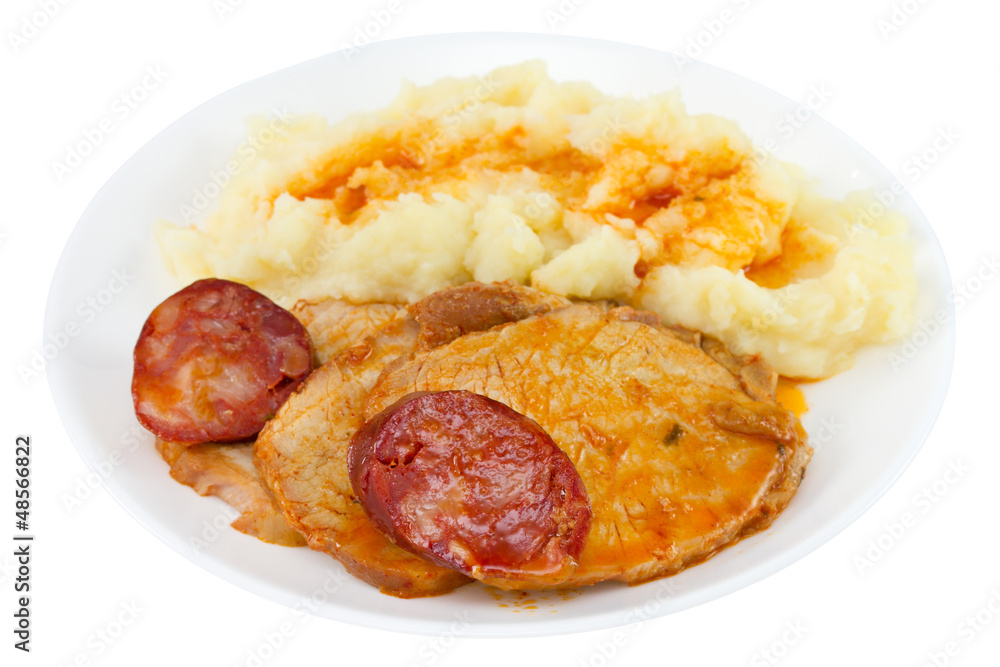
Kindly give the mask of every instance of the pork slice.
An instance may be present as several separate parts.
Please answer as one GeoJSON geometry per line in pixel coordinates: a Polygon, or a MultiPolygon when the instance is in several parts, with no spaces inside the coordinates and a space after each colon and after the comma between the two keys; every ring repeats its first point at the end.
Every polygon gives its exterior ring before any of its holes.
{"type": "Polygon", "coordinates": [[[267,542],[287,546],[304,546],[306,542],[303,536],[289,526],[270,493],[261,482],[252,460],[252,443],[230,444],[187,444],[166,441],[158,438],[156,442],[157,451],[170,466],[170,474],[176,481],[191,487],[202,496],[217,496],[241,513],[230,525],[237,530],[267,542]]]}
{"type": "Polygon", "coordinates": [[[750,395],[742,377],[701,349],[627,311],[608,310],[576,304],[480,333],[467,334],[433,350],[421,351],[385,370],[372,388],[364,405],[364,417],[371,417],[411,392],[463,389],[495,399],[538,422],[575,464],[590,497],[593,518],[578,568],[570,580],[552,583],[552,587],[580,586],[610,579],[633,583],[673,574],[747,535],[768,526],[795,493],[811,451],[797,419],[765,396],[750,395]]]}

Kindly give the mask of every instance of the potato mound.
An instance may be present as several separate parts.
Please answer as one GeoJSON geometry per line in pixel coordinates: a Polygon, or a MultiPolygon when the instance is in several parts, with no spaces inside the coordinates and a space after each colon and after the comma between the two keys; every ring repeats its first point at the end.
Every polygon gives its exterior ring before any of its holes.
{"type": "Polygon", "coordinates": [[[864,212],[871,195],[855,192],[840,203],[818,195],[794,166],[755,156],[751,141],[734,122],[713,115],[687,115],[676,90],[642,99],[608,97],[584,82],[552,82],[541,62],[531,62],[466,79],[444,79],[423,88],[408,84],[385,110],[355,114],[333,125],[318,116],[297,117],[275,130],[277,135],[241,166],[202,227],[158,226],[158,239],[171,270],[187,281],[212,275],[247,283],[287,307],[299,299],[339,298],[357,302],[412,302],[442,288],[470,281],[511,280],[569,297],[609,299],[655,311],[666,320],[715,335],[738,353],[759,353],[784,376],[822,378],[850,367],[854,351],[865,344],[896,339],[910,330],[915,287],[907,220],[891,210],[874,219],[864,212]]]}

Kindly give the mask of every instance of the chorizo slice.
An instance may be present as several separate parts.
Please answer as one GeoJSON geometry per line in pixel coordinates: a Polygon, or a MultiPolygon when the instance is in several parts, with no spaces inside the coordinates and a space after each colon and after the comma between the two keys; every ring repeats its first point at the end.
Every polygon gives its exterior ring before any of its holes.
{"type": "Polygon", "coordinates": [[[352,439],[349,452],[349,470],[352,486],[373,525],[402,547],[496,587],[523,587],[525,583],[556,584],[572,575],[589,531],[591,511],[586,489],[574,465],[539,424],[499,402],[469,391],[451,391],[411,393],[366,422],[352,439]]]}
{"type": "Polygon", "coordinates": [[[162,439],[186,443],[229,442],[251,439],[312,370],[310,335],[295,317],[265,296],[244,285],[222,279],[206,279],[195,282],[171,296],[155,308],[145,322],[135,347],[132,392],[136,415],[143,426],[162,439]]]}

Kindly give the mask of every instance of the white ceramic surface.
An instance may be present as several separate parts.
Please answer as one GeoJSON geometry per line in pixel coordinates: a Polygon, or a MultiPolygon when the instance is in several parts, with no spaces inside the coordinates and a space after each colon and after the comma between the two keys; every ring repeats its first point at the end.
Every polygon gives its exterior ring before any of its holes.
{"type": "Polygon", "coordinates": [[[398,601],[344,574],[342,566],[321,553],[268,545],[225,527],[233,513],[217,499],[200,497],[173,481],[134,417],[129,390],[132,348],[145,317],[158,302],[180,287],[165,269],[150,231],[156,219],[180,220],[182,206],[192,206],[247,136],[243,120],[252,114],[317,111],[335,120],[352,111],[378,108],[394,98],[403,77],[422,85],[441,77],[484,74],[494,67],[540,57],[556,80],[586,79],[607,93],[640,95],[678,87],[689,110],[733,117],[759,144],[772,140],[780,157],[799,163],[820,180],[823,191],[836,196],[864,186],[890,193],[895,179],[856,143],[816,116],[788,137],[779,122],[799,105],[741,77],[669,54],[610,42],[536,35],[474,34],[424,37],[373,44],[349,59],[339,52],[251,81],[206,103],[175,122],[128,161],[96,196],[73,232],[55,272],[46,312],[45,332],[72,332],[48,366],[49,383],[59,413],[77,449],[113,496],[138,520],[173,549],[227,580],[285,605],[349,623],[420,633],[459,631],[470,636],[527,636],[579,631],[634,622],[688,608],[730,593],[780,570],[823,544],[864,512],[899,476],[928,435],[943,401],[950,376],[955,335],[947,265],[929,224],[906,193],[894,197],[894,206],[909,217],[917,245],[918,319],[924,326],[898,345],[866,349],[852,370],[804,388],[811,408],[803,419],[817,452],[796,498],[770,529],[673,578],[641,586],[599,585],[575,594],[534,594],[532,604],[473,585],[438,598],[398,601]],[[928,325],[942,311],[944,324],[928,325]]]}

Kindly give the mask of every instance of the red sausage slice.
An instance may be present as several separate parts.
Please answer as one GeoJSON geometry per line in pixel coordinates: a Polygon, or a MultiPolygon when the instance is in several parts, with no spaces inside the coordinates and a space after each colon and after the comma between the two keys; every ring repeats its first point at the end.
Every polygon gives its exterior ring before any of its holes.
{"type": "Polygon", "coordinates": [[[245,285],[221,279],[206,279],[195,282],[171,296],[153,310],[142,329],[134,351],[133,399],[138,420],[149,430],[164,440],[191,443],[238,441],[253,437],[311,371],[311,345],[307,331],[289,312],[245,285]]]}
{"type": "Polygon", "coordinates": [[[501,588],[518,588],[535,583],[555,584],[573,574],[588,533],[592,513],[585,487],[572,462],[536,422],[501,403],[468,391],[413,392],[368,421],[353,437],[349,452],[349,471],[353,489],[373,524],[400,546],[501,588]]]}

